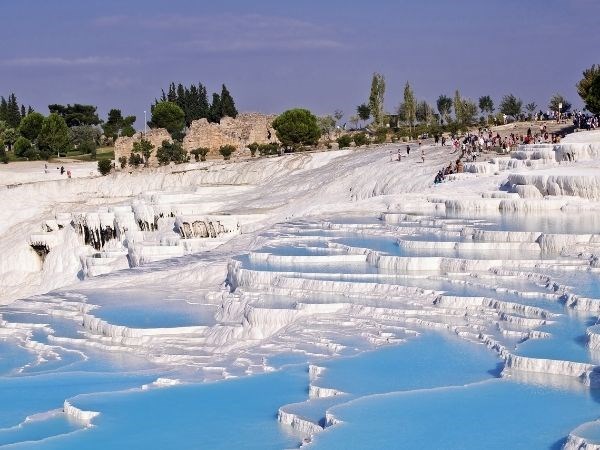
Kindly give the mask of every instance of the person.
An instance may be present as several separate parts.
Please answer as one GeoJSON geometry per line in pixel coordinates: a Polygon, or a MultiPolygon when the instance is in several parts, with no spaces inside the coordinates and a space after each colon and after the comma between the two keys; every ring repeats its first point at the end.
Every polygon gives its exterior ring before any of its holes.
{"type": "Polygon", "coordinates": [[[67,170],[67,175],[70,180],[71,177],[71,171],[69,170],[67,170]]]}
{"type": "Polygon", "coordinates": [[[424,150],[425,149],[421,148],[421,155],[422,163],[426,162],[425,161],[425,155],[424,150]]]}
{"type": "Polygon", "coordinates": [[[410,153],[410,145],[407,145],[406,149],[407,153],[407,157],[410,153]]]}
{"type": "Polygon", "coordinates": [[[65,171],[65,170],[64,166],[61,166],[60,170],[60,174],[63,175],[65,171]]]}
{"type": "Polygon", "coordinates": [[[401,161],[401,150],[402,149],[398,148],[397,153],[397,160],[400,161],[401,161]]]}

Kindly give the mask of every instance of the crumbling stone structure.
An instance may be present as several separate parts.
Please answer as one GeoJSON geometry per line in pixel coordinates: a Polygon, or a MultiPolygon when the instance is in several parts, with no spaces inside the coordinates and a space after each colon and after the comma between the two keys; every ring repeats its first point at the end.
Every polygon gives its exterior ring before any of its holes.
{"type": "Polygon", "coordinates": [[[206,119],[202,119],[192,122],[183,142],[184,150],[189,151],[202,147],[210,148],[210,156],[218,156],[218,149],[224,145],[232,145],[236,147],[238,151],[255,142],[260,144],[264,144],[274,142],[278,142],[275,131],[272,127],[272,123],[276,116],[256,113],[242,113],[235,118],[225,117],[221,119],[220,123],[209,123],[206,119]]]}
{"type": "Polygon", "coordinates": [[[139,142],[143,138],[149,141],[154,147],[152,154],[149,160],[149,165],[154,166],[158,166],[158,161],[156,157],[156,152],[164,140],[172,142],[172,138],[166,129],[163,128],[149,129],[145,134],[141,132],[136,133],[133,137],[119,137],[115,142],[114,148],[115,158],[118,167],[118,161],[121,156],[129,157],[132,151],[134,142],[139,142]]]}

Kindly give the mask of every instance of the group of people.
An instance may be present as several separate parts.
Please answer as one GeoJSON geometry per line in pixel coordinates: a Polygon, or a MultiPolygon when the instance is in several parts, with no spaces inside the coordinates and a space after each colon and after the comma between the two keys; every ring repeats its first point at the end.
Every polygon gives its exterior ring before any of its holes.
{"type": "MultiPolygon", "coordinates": [[[[67,177],[70,179],[72,176],[71,171],[67,169],[66,170],[64,166],[59,167],[61,168],[57,167],[56,166],[56,170],[59,170],[61,175],[64,175],[66,172],[67,177]]],[[[46,162],[44,169],[44,171],[47,175],[49,172],[48,164],[46,162]]]]}
{"type": "Polygon", "coordinates": [[[581,111],[575,111],[572,116],[573,122],[576,129],[581,130],[594,130],[600,128],[600,115],[590,115],[585,113],[581,111]]]}
{"type": "Polygon", "coordinates": [[[454,164],[451,162],[448,166],[443,169],[439,170],[434,180],[434,184],[438,184],[444,181],[446,176],[452,174],[459,173],[463,173],[463,164],[461,158],[458,158],[454,164]]]}
{"type": "MultiPolygon", "coordinates": [[[[423,146],[422,148],[422,144],[419,140],[418,145],[418,147],[420,151],[421,158],[421,162],[424,163],[425,161],[425,154],[423,146]]],[[[402,149],[398,147],[397,152],[397,161],[401,161],[402,159],[402,149]]],[[[406,156],[407,158],[410,154],[411,149],[410,145],[406,145],[406,156]]],[[[393,152],[394,151],[390,150],[390,161],[394,161],[393,152]]]]}

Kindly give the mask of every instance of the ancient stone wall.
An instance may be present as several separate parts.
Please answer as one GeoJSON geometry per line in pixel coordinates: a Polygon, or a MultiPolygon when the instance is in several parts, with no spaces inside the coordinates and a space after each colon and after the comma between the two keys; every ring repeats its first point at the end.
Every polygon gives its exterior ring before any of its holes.
{"type": "Polygon", "coordinates": [[[239,156],[239,150],[255,142],[262,144],[273,142],[278,142],[275,131],[272,127],[272,123],[276,116],[256,113],[243,113],[234,118],[226,117],[222,118],[219,124],[213,123],[209,123],[206,119],[202,119],[192,122],[183,143],[184,149],[188,152],[196,148],[205,147],[211,149],[211,156],[218,156],[218,149],[224,145],[233,145],[238,149],[237,156],[239,156]]]}
{"type": "Polygon", "coordinates": [[[171,142],[172,138],[165,128],[160,128],[147,130],[145,134],[141,132],[136,133],[133,137],[119,137],[115,142],[114,148],[115,154],[115,160],[117,163],[117,167],[119,167],[118,159],[122,156],[129,158],[132,151],[134,142],[139,142],[143,137],[150,142],[154,147],[153,152],[148,163],[152,166],[157,166],[158,162],[156,158],[156,152],[164,140],[171,142]]]}

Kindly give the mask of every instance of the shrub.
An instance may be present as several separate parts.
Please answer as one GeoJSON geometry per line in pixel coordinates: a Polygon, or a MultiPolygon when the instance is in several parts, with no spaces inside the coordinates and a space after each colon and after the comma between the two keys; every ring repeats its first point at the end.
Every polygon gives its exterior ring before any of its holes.
{"type": "Polygon", "coordinates": [[[6,155],[2,155],[4,156],[0,157],[0,161],[4,164],[8,164],[9,162],[9,157],[6,155]]]}
{"type": "Polygon", "coordinates": [[[258,143],[255,142],[249,145],[248,146],[249,149],[252,157],[254,157],[260,146],[258,143]]]}
{"type": "Polygon", "coordinates": [[[377,144],[382,144],[386,142],[387,138],[387,129],[382,127],[382,128],[377,129],[375,133],[374,142],[377,144]]]}
{"type": "Polygon", "coordinates": [[[229,160],[232,154],[236,151],[236,147],[232,145],[224,145],[220,147],[219,152],[224,158],[224,160],[229,160]]]}
{"type": "Polygon", "coordinates": [[[205,147],[201,147],[196,149],[195,149],[190,152],[193,156],[194,154],[195,161],[206,161],[206,157],[209,152],[209,149],[205,147]]]}
{"type": "Polygon", "coordinates": [[[143,163],[143,159],[141,155],[136,153],[131,153],[130,157],[129,158],[129,165],[137,168],[139,165],[143,163]]]}
{"type": "Polygon", "coordinates": [[[351,141],[352,143],[352,138],[350,135],[346,134],[341,136],[336,140],[340,149],[350,147],[351,141]]]}
{"type": "Polygon", "coordinates": [[[365,145],[369,142],[368,138],[366,134],[361,132],[362,133],[357,133],[353,135],[353,139],[355,144],[357,147],[365,145]]]}
{"type": "Polygon", "coordinates": [[[124,169],[126,167],[127,163],[127,157],[123,156],[122,156],[118,158],[118,160],[120,164],[121,169],[124,169]]]}
{"type": "Polygon", "coordinates": [[[180,143],[175,141],[171,142],[164,140],[162,144],[157,151],[156,156],[160,165],[165,165],[171,162],[178,164],[183,163],[189,161],[189,156],[180,143]]]}
{"type": "Polygon", "coordinates": [[[279,150],[279,145],[276,143],[269,143],[267,144],[260,144],[258,147],[258,151],[261,156],[271,155],[276,154],[278,154],[279,150]]]}
{"type": "Polygon", "coordinates": [[[98,170],[102,176],[109,174],[112,168],[112,164],[110,160],[107,159],[98,161],[98,170]]]}

